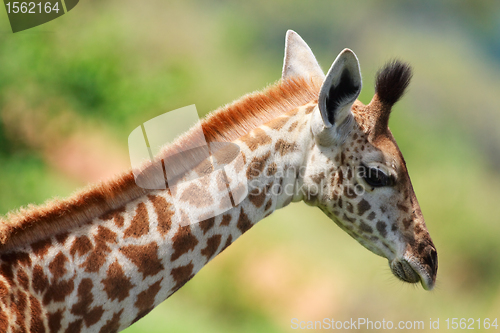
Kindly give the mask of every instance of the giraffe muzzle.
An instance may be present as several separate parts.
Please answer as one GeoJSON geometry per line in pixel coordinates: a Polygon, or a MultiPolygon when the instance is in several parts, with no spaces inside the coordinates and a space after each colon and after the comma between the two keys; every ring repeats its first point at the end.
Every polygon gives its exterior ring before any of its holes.
{"type": "MultiPolygon", "coordinates": [[[[430,266],[422,263],[410,253],[406,253],[402,258],[397,258],[390,262],[390,266],[391,270],[396,277],[405,282],[412,283],[416,283],[420,282],[422,286],[425,290],[431,290],[434,288],[437,268],[437,259],[435,265],[430,266]]],[[[436,259],[438,258],[434,256],[436,259]]]]}

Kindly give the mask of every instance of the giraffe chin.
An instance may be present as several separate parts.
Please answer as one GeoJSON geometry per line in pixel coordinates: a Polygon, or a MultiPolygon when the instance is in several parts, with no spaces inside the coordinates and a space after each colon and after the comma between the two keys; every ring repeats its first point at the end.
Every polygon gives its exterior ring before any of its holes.
{"type": "Polygon", "coordinates": [[[420,265],[414,258],[411,257],[407,258],[394,259],[390,264],[390,267],[393,274],[399,279],[405,282],[412,283],[416,283],[420,282],[424,290],[431,291],[434,287],[434,281],[429,275],[425,268],[420,265]]]}

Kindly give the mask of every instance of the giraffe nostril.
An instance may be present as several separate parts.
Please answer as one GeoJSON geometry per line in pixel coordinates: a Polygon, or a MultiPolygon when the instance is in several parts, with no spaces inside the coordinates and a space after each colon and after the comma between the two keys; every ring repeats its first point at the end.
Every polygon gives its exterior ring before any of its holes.
{"type": "Polygon", "coordinates": [[[436,280],[438,267],[438,261],[437,252],[433,245],[430,245],[428,251],[427,249],[427,254],[423,259],[423,263],[427,265],[424,269],[426,272],[427,277],[431,280],[427,285],[431,290],[436,280]]]}
{"type": "Polygon", "coordinates": [[[438,261],[437,256],[437,251],[433,248],[431,248],[430,253],[430,261],[431,267],[435,270],[437,270],[438,261]]]}

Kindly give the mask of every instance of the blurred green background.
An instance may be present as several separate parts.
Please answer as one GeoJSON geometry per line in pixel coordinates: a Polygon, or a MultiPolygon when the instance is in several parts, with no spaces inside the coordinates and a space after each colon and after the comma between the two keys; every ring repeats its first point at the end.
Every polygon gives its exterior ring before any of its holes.
{"type": "Polygon", "coordinates": [[[129,167],[126,137],[139,124],[167,111],[195,103],[201,115],[254,90],[264,87],[280,78],[286,29],[294,29],[308,42],[326,71],[344,46],[353,49],[359,57],[364,80],[361,102],[368,103],[373,95],[373,76],[384,62],[395,57],[412,63],[415,75],[408,92],[394,110],[390,125],[405,157],[430,232],[439,252],[438,286],[431,292],[395,280],[385,260],[365,250],[318,210],[296,203],[264,220],[213,261],[177,293],[125,332],[292,332],[290,319],[308,320],[366,318],[371,320],[424,321],[429,331],[429,319],[440,319],[440,328],[446,328],[445,318],[499,318],[500,310],[500,0],[395,1],[304,1],[296,0],[264,1],[121,1],[87,0],[59,19],[33,29],[12,35],[5,11],[0,9],[0,215],[29,203],[41,203],[54,196],[64,197],[86,183],[106,178],[129,167]]]}

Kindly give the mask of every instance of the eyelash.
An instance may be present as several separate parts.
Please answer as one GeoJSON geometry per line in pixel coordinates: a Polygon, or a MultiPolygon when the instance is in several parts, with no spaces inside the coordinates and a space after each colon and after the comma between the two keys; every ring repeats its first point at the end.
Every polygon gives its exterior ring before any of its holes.
{"type": "Polygon", "coordinates": [[[360,165],[363,168],[364,174],[363,178],[368,185],[374,188],[377,187],[391,186],[395,185],[396,181],[395,177],[391,175],[386,174],[377,168],[368,167],[364,165],[360,165]]]}

